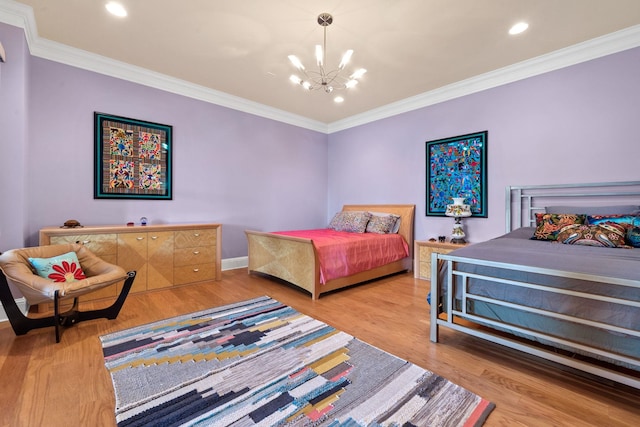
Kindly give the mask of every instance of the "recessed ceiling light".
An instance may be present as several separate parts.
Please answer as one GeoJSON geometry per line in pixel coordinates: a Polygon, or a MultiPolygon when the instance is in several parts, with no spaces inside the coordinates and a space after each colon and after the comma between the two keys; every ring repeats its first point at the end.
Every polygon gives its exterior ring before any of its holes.
{"type": "Polygon", "coordinates": [[[334,102],[336,103],[340,103],[344,102],[344,98],[340,96],[338,96],[334,98],[334,102]]]}
{"type": "Polygon", "coordinates": [[[105,6],[108,11],[112,14],[119,17],[123,17],[127,16],[127,12],[124,7],[120,4],[115,2],[110,2],[105,5],[105,6]]]}
{"type": "Polygon", "coordinates": [[[529,27],[528,23],[524,22],[520,22],[514,25],[513,25],[509,31],[509,34],[514,35],[519,34],[525,31],[529,27]]]}

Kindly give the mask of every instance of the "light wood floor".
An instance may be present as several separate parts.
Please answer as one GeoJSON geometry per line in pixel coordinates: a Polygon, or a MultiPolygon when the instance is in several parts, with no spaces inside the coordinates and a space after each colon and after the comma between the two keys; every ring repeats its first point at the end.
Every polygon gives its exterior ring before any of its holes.
{"type": "Polygon", "coordinates": [[[52,327],[33,331],[17,338],[6,321],[0,325],[0,426],[115,426],[114,399],[110,377],[104,368],[99,335],[174,316],[263,295],[268,295],[306,314],[321,320],[362,340],[443,376],[495,403],[496,408],[487,420],[486,426],[640,426],[640,391],[584,377],[533,357],[453,331],[442,330],[440,344],[430,343],[428,335],[428,305],[425,300],[428,282],[414,279],[410,272],[326,295],[314,302],[308,295],[282,283],[247,274],[245,269],[224,272],[222,281],[129,296],[118,319],[88,321],[64,330],[60,344],[56,344],[52,327]]]}

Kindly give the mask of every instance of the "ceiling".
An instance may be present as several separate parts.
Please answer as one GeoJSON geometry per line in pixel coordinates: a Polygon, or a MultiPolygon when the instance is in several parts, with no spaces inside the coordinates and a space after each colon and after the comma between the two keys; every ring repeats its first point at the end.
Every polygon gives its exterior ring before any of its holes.
{"type": "Polygon", "coordinates": [[[22,4],[32,6],[38,37],[166,75],[176,79],[326,124],[363,114],[397,102],[611,33],[640,24],[640,0],[632,0],[276,0],[118,0],[128,11],[128,17],[118,19],[105,10],[106,0],[21,0],[22,4]],[[327,63],[330,68],[336,67],[343,52],[350,48],[355,51],[347,71],[365,67],[368,71],[355,89],[341,93],[346,100],[341,104],[333,103],[333,96],[320,91],[308,92],[288,80],[295,70],[286,57],[291,54],[297,55],[308,68],[315,67],[314,46],[322,42],[323,30],[315,21],[322,11],[333,14],[333,24],[327,28],[327,63]],[[510,36],[507,31],[514,23],[525,20],[530,28],[520,35],[510,36]]]}

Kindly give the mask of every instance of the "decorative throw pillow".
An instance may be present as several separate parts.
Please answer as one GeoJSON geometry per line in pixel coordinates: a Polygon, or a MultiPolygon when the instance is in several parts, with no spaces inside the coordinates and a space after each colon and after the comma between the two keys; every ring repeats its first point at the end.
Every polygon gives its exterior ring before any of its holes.
{"type": "Polygon", "coordinates": [[[618,224],[612,223],[604,223],[599,225],[590,225],[586,224],[580,225],[570,225],[563,228],[557,235],[557,241],[562,243],[576,245],[598,246],[615,248],[616,247],[626,247],[625,240],[626,231],[624,227],[618,224]]]}
{"type": "Polygon", "coordinates": [[[365,233],[367,225],[372,216],[369,212],[359,211],[341,211],[336,214],[331,221],[328,228],[338,231],[365,233]]]}
{"type": "Polygon", "coordinates": [[[373,233],[383,234],[387,234],[392,233],[396,223],[399,217],[395,215],[372,215],[366,227],[366,232],[373,233]]]}
{"type": "Polygon", "coordinates": [[[640,227],[635,226],[630,228],[629,228],[626,235],[627,243],[635,248],[640,248],[640,227]]]}
{"type": "Polygon", "coordinates": [[[50,258],[28,258],[29,261],[36,271],[39,276],[53,280],[55,282],[73,282],[87,278],[86,277],[80,266],[76,253],[72,251],[65,254],[50,258]]]}
{"type": "Polygon", "coordinates": [[[606,223],[608,222],[615,223],[622,225],[626,229],[632,228],[634,221],[636,217],[632,215],[588,215],[586,218],[586,223],[590,225],[596,225],[606,223]]]}
{"type": "Polygon", "coordinates": [[[531,239],[536,240],[544,240],[557,241],[557,235],[562,228],[571,225],[579,225],[584,224],[586,215],[577,214],[544,214],[536,213],[536,221],[537,227],[531,239]]]}

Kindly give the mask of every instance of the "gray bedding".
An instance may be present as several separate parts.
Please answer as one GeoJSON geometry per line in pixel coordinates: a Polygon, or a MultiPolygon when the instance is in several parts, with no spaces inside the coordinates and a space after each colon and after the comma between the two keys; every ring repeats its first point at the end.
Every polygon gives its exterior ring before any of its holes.
{"type": "MultiPolygon", "coordinates": [[[[495,239],[461,248],[449,254],[461,257],[581,273],[612,278],[633,280],[640,285],[640,250],[569,245],[546,241],[530,240],[535,228],[525,227],[495,239]]],[[[640,331],[640,307],[628,306],[613,302],[594,300],[568,295],[550,294],[544,291],[497,283],[482,279],[469,279],[469,289],[472,293],[580,318],[640,331]]],[[[473,299],[467,302],[467,311],[490,319],[567,339],[582,344],[636,358],[640,361],[640,338],[619,332],[613,332],[569,321],[555,319],[473,299]]],[[[507,270],[493,267],[458,263],[458,270],[559,288],[586,292],[600,296],[607,296],[640,302],[640,288],[607,283],[607,281],[593,281],[560,277],[516,270],[507,270]]],[[[446,264],[439,271],[440,283],[444,283],[446,264]]],[[[459,287],[454,294],[459,296],[459,287]]],[[[542,338],[537,340],[548,344],[542,338]]],[[[455,283],[459,286],[460,278],[455,283]]]]}

